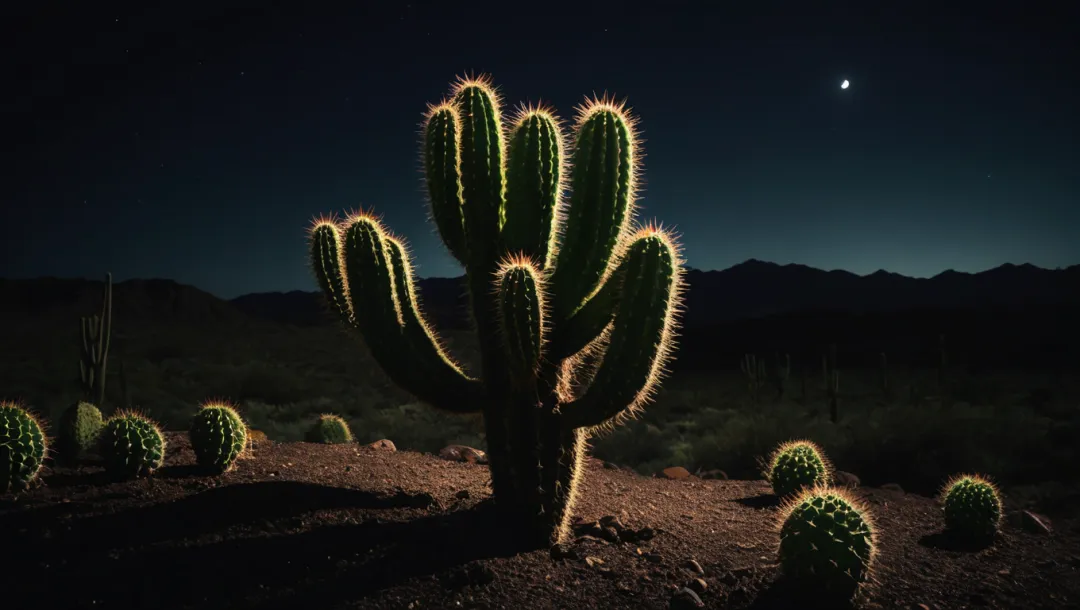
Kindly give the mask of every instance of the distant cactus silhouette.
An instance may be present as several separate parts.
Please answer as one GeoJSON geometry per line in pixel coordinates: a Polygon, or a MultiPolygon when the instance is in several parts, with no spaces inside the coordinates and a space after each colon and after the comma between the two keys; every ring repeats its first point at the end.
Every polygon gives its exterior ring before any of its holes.
{"type": "Polygon", "coordinates": [[[2,401],[0,405],[0,493],[25,490],[37,478],[48,449],[48,441],[41,425],[34,415],[14,402],[2,401]]]}
{"type": "Polygon", "coordinates": [[[824,487],[816,487],[805,490],[781,510],[779,558],[782,574],[799,588],[826,596],[809,605],[816,607],[843,607],[832,603],[837,599],[850,599],[868,579],[873,566],[876,542],[875,530],[869,511],[846,490],[824,487]]]}
{"type": "Polygon", "coordinates": [[[353,438],[351,432],[346,421],[338,415],[330,414],[322,414],[316,419],[306,435],[306,440],[313,443],[336,444],[352,442],[353,438]]]}
{"type": "Polygon", "coordinates": [[[104,462],[106,471],[116,477],[131,478],[151,474],[161,466],[164,460],[166,443],[163,434],[155,422],[137,412],[120,411],[105,422],[99,438],[99,450],[104,462]]]}
{"type": "Polygon", "coordinates": [[[566,536],[588,435],[633,415],[651,396],[671,354],[681,285],[680,256],[671,234],[655,226],[634,226],[634,203],[641,156],[633,122],[624,106],[607,98],[589,100],[580,107],[570,159],[566,159],[560,121],[546,107],[522,107],[504,134],[499,98],[487,78],[465,78],[456,83],[450,99],[429,108],[424,129],[423,154],[432,218],[451,254],[465,266],[481,360],[480,375],[469,376],[451,359],[424,318],[415,293],[408,248],[369,213],[352,214],[343,221],[319,218],[311,230],[311,260],[319,283],[332,308],[346,325],[359,331],[376,360],[395,383],[431,405],[456,413],[483,412],[496,507],[528,544],[545,545],[566,536]],[[571,192],[564,201],[563,188],[566,179],[571,192]]]}
{"type": "Polygon", "coordinates": [[[81,346],[80,377],[85,399],[100,407],[104,405],[107,360],[111,336],[112,308],[112,277],[110,272],[106,276],[101,315],[81,317],[81,346]]]}
{"type": "Polygon", "coordinates": [[[797,440],[781,444],[773,453],[769,459],[765,475],[772,485],[775,494],[781,497],[788,496],[804,488],[830,484],[832,479],[832,467],[821,448],[811,441],[797,440]]]}
{"type": "Polygon", "coordinates": [[[189,434],[190,440],[199,466],[216,473],[222,473],[231,469],[235,461],[244,451],[247,445],[247,427],[238,413],[231,405],[223,402],[211,401],[201,406],[193,419],[189,434]]]}
{"type": "Polygon", "coordinates": [[[943,490],[942,499],[947,530],[955,535],[975,541],[982,541],[992,539],[998,531],[1002,515],[1002,503],[998,489],[992,482],[982,476],[965,474],[952,477],[943,490]]]}
{"type": "Polygon", "coordinates": [[[74,463],[88,451],[92,449],[97,440],[103,426],[103,418],[101,412],[95,405],[83,401],[79,401],[65,410],[59,421],[57,436],[57,444],[58,456],[63,462],[74,463]]]}

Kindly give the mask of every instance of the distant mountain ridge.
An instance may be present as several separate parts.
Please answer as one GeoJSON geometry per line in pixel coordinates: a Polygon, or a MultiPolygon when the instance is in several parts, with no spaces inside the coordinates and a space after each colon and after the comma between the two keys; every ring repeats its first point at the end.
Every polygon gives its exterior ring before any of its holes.
{"type": "MultiPolygon", "coordinates": [[[[846,271],[826,271],[798,264],[783,265],[752,259],[718,272],[688,268],[683,324],[689,328],[801,312],[882,313],[924,309],[951,310],[980,310],[1022,308],[1032,306],[1080,306],[1080,265],[1050,270],[1027,264],[1008,264],[978,273],[946,271],[931,278],[913,278],[881,270],[863,277],[846,271]]],[[[255,320],[303,327],[335,323],[317,291],[251,293],[227,301],[197,288],[164,279],[135,279],[114,284],[114,314],[128,322],[238,324],[255,320]]],[[[14,280],[0,278],[0,314],[37,318],[64,315],[90,315],[100,307],[101,282],[82,279],[39,278],[14,280]]],[[[460,328],[468,326],[468,298],[463,278],[426,278],[418,281],[422,306],[438,326],[460,328]]]]}
{"type": "MultiPolygon", "coordinates": [[[[914,278],[881,270],[863,277],[847,271],[826,271],[798,264],[783,265],[752,259],[718,272],[687,268],[684,324],[690,327],[806,311],[832,311],[840,313],[894,312],[915,309],[976,309],[1011,308],[1035,305],[1080,305],[1080,264],[1060,269],[1045,269],[1029,264],[1007,264],[978,273],[946,271],[931,278],[914,278]]],[[[235,298],[231,302],[250,315],[279,322],[300,325],[322,324],[329,321],[318,292],[291,291],[286,293],[254,293],[235,298]]],[[[466,325],[467,299],[463,278],[430,278],[419,281],[424,308],[441,323],[456,327],[466,325]]]]}

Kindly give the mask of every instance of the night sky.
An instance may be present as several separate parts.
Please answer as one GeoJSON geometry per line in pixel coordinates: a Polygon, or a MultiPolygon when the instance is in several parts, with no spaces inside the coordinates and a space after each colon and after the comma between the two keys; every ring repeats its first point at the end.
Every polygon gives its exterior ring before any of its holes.
{"type": "Polygon", "coordinates": [[[608,92],[626,98],[640,120],[645,149],[643,215],[674,226],[682,234],[689,266],[719,270],[750,258],[866,273],[880,269],[926,278],[944,270],[979,271],[1008,262],[1054,267],[1080,263],[1080,86],[1076,10],[1024,3],[1028,14],[994,13],[979,5],[928,12],[884,10],[872,1],[873,17],[848,9],[798,11],[792,2],[753,14],[715,5],[764,6],[759,3],[647,2],[656,10],[622,10],[619,3],[524,2],[472,8],[466,3],[335,3],[380,6],[331,9],[305,1],[256,10],[173,3],[174,9],[110,8],[108,2],[39,3],[5,19],[5,81],[14,85],[3,98],[9,156],[4,177],[0,277],[159,277],[176,279],[226,298],[257,291],[316,289],[306,261],[306,229],[315,214],[371,206],[412,243],[421,276],[452,276],[460,273],[429,224],[419,168],[419,125],[427,102],[437,102],[463,71],[490,73],[508,102],[548,100],[567,118],[586,94],[608,92]],[[79,5],[72,13],[42,6],[79,5]]]}

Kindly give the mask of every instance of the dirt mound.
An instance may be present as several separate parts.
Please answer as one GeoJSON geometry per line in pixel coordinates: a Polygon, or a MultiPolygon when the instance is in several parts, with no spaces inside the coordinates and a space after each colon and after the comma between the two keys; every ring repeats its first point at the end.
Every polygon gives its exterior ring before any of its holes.
{"type": "MultiPolygon", "coordinates": [[[[264,444],[228,474],[209,478],[193,469],[194,458],[183,435],[171,434],[166,465],[154,477],[130,482],[109,482],[97,466],[50,470],[41,487],[16,499],[0,500],[0,546],[6,556],[4,608],[660,608],[693,606],[695,594],[709,608],[753,608],[807,606],[808,599],[790,602],[776,579],[776,503],[764,481],[645,478],[591,462],[577,511],[580,537],[559,549],[517,553],[505,547],[491,521],[487,467],[408,452],[367,451],[354,445],[264,444]],[[614,523],[623,536],[603,534],[614,523]]],[[[886,608],[1067,608],[1080,604],[1080,529],[1075,521],[1055,519],[1053,536],[1033,534],[1009,524],[991,548],[958,549],[943,539],[941,511],[931,499],[886,490],[858,489],[875,515],[880,534],[875,582],[862,605],[886,608]]]]}

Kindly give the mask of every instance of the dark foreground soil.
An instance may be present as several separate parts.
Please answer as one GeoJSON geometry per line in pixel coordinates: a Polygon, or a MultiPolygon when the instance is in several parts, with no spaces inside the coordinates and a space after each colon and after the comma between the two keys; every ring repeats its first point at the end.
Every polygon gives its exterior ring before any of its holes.
{"type": "MultiPolygon", "coordinates": [[[[588,535],[567,546],[571,558],[554,559],[548,550],[513,554],[490,519],[487,467],[412,453],[367,450],[354,445],[262,444],[231,473],[211,478],[192,470],[193,456],[183,434],[171,434],[167,464],[154,477],[130,482],[109,482],[97,467],[53,468],[44,476],[44,485],[16,499],[0,500],[0,608],[414,608],[668,608],[676,591],[688,585],[704,588],[699,598],[710,608],[822,608],[811,599],[794,597],[777,578],[775,522],[778,508],[765,482],[649,479],[591,462],[577,514],[587,523],[613,514],[628,532],[650,527],[656,534],[648,541],[612,542],[588,535]]],[[[978,550],[958,548],[943,537],[941,513],[932,499],[864,487],[856,492],[870,506],[880,530],[875,582],[859,603],[866,608],[1080,608],[1080,526],[1075,519],[1054,518],[1055,534],[1033,534],[1009,523],[992,546],[978,550]]]]}

